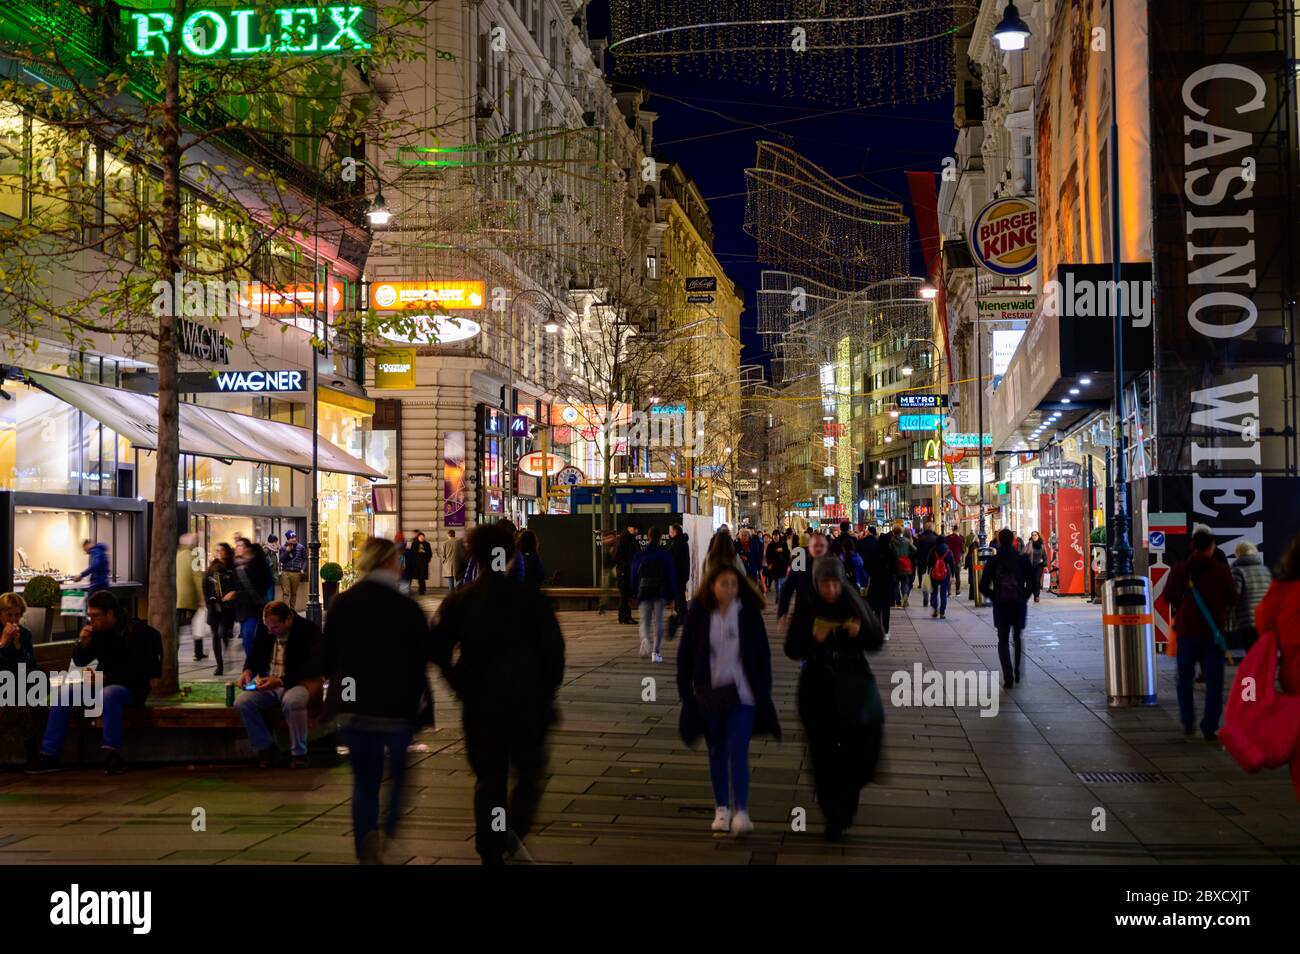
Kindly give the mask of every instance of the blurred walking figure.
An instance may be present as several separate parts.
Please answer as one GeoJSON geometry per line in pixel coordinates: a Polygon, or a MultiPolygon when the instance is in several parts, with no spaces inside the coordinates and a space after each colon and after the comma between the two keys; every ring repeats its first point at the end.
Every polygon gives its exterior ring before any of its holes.
{"type": "Polygon", "coordinates": [[[564,675],[565,651],[563,636],[552,605],[545,594],[508,574],[492,571],[495,555],[509,560],[514,550],[513,533],[499,524],[483,524],[471,531],[469,545],[472,558],[481,568],[475,581],[444,599],[432,628],[432,657],[462,703],[466,756],[476,776],[474,802],[477,850],[484,865],[530,860],[523,843],[531,830],[542,795],[548,730],[558,719],[554,698],[564,675]],[[508,793],[510,769],[516,772],[515,788],[508,793]]]}
{"type": "Polygon", "coordinates": [[[86,593],[87,599],[91,595],[100,590],[108,589],[110,568],[106,544],[94,542],[89,539],[84,539],[82,544],[83,550],[88,556],[88,566],[76,577],[77,581],[89,576],[89,583],[86,593]]]}
{"type": "Polygon", "coordinates": [[[803,558],[802,567],[798,569],[792,569],[778,596],[777,605],[778,625],[784,625],[789,613],[792,601],[808,602],[811,598],[812,588],[812,567],[817,559],[827,554],[829,546],[826,536],[817,530],[809,535],[803,558]]]}
{"type": "Polygon", "coordinates": [[[814,769],[816,796],[826,820],[825,838],[837,841],[854,822],[862,787],[874,778],[881,742],[884,714],[879,693],[865,653],[883,646],[884,634],[879,622],[846,579],[842,562],[834,557],[818,559],[813,568],[812,600],[797,606],[784,644],[787,657],[802,661],[797,699],[814,769]]]}
{"type": "Polygon", "coordinates": [[[754,733],[780,737],[779,719],[771,697],[772,679],[770,649],[762,616],[763,599],[740,571],[729,562],[713,563],[690,606],[677,659],[677,684],[681,706],[678,734],[689,747],[702,736],[706,739],[715,807],[712,831],[742,835],[754,830],[748,813],[749,779],[748,748],[754,733]]]}
{"type": "Polygon", "coordinates": [[[956,573],[957,562],[944,539],[938,539],[930,552],[928,559],[928,565],[925,569],[928,578],[931,582],[931,599],[932,617],[945,618],[950,584],[956,573]]]}
{"type": "Polygon", "coordinates": [[[219,543],[213,551],[213,557],[207,568],[203,581],[203,589],[207,613],[207,621],[217,665],[213,675],[224,675],[224,651],[233,635],[234,619],[233,596],[236,592],[234,552],[228,543],[219,543]],[[231,594],[231,599],[227,599],[227,594],[231,594]]]}
{"type": "Polygon", "coordinates": [[[1237,598],[1229,612],[1228,631],[1233,643],[1248,651],[1260,635],[1255,625],[1257,608],[1268,592],[1273,576],[1265,565],[1255,544],[1244,540],[1235,547],[1235,562],[1231,571],[1237,598]]]}
{"type": "Polygon", "coordinates": [[[1235,603],[1237,596],[1232,574],[1226,562],[1216,558],[1217,549],[1214,534],[1207,529],[1192,533],[1192,555],[1174,566],[1168,576],[1165,591],[1170,607],[1175,613],[1173,624],[1178,636],[1176,654],[1178,674],[1177,689],[1180,717],[1185,733],[1189,735],[1195,731],[1194,688],[1196,667],[1198,663],[1205,678],[1205,709],[1200,726],[1203,737],[1208,741],[1216,740],[1222,709],[1226,643],[1223,633],[1226,623],[1228,607],[1235,603]]]}
{"type": "Polygon", "coordinates": [[[640,614],[640,657],[650,656],[655,663],[663,662],[661,653],[664,634],[664,618],[667,600],[677,592],[678,585],[674,563],[668,551],[660,545],[661,531],[657,525],[649,529],[647,547],[636,557],[632,565],[632,586],[637,596],[640,614]],[[653,644],[650,638],[653,631],[653,644]]]}
{"type": "Polygon", "coordinates": [[[765,556],[767,573],[771,587],[775,592],[775,598],[779,605],[781,592],[791,563],[791,552],[785,536],[780,534],[773,534],[771,541],[767,545],[765,556]]]}
{"type": "Polygon", "coordinates": [[[460,576],[463,572],[464,554],[464,546],[463,541],[456,538],[455,531],[449,529],[440,549],[440,561],[442,574],[447,583],[449,592],[455,589],[460,576]]]}
{"type": "Polygon", "coordinates": [[[618,622],[622,624],[633,624],[637,621],[632,617],[631,600],[633,596],[631,577],[632,563],[641,550],[637,537],[638,527],[630,522],[618,540],[615,555],[617,582],[620,598],[618,613],[618,622]]]}
{"type": "Polygon", "coordinates": [[[927,520],[923,525],[924,529],[915,541],[916,552],[915,556],[916,574],[922,594],[922,607],[931,607],[932,582],[928,571],[930,564],[930,555],[940,538],[933,528],[933,524],[927,520]]]}
{"type": "Polygon", "coordinates": [[[1029,559],[1033,575],[1031,582],[1033,599],[1036,603],[1040,601],[1043,575],[1046,571],[1049,564],[1049,555],[1046,543],[1042,538],[1040,532],[1036,530],[1031,533],[1027,555],[1029,559]]]}
{"type": "Polygon", "coordinates": [[[253,641],[267,601],[266,596],[270,583],[270,572],[262,549],[259,545],[240,537],[235,554],[235,591],[225,595],[224,599],[231,601],[234,607],[234,618],[240,625],[240,632],[245,658],[249,656],[252,650],[253,641]]]}
{"type": "Polygon", "coordinates": [[[914,580],[914,570],[917,552],[911,538],[910,528],[906,533],[894,529],[891,543],[895,560],[895,573],[899,593],[895,604],[900,607],[908,607],[910,595],[914,580]]]}
{"type": "Polygon", "coordinates": [[[952,595],[959,596],[961,589],[961,572],[965,550],[964,540],[958,532],[958,528],[954,524],[949,535],[943,539],[948,550],[954,559],[954,573],[951,588],[952,595]]]}
{"type": "Polygon", "coordinates": [[[516,535],[516,552],[511,564],[512,571],[518,580],[536,588],[546,584],[545,570],[539,554],[539,544],[535,533],[530,530],[521,530],[516,535]]]}
{"type": "MultiPolygon", "coordinates": [[[[200,606],[204,606],[202,562],[196,569],[195,545],[198,537],[191,532],[179,536],[176,557],[176,603],[180,626],[190,623],[200,606]]],[[[202,633],[192,627],[194,661],[200,661],[206,658],[202,633]]],[[[203,556],[200,549],[197,556],[203,556]]]]}
{"type": "Polygon", "coordinates": [[[285,539],[279,553],[280,582],[284,599],[291,609],[297,610],[297,596],[308,561],[305,546],[297,541],[296,532],[291,529],[285,532],[285,539]]]}
{"type": "Polygon", "coordinates": [[[1026,625],[1028,599],[1032,591],[1030,576],[1033,572],[1027,557],[1015,549],[1013,533],[1008,527],[999,531],[997,552],[984,567],[980,575],[980,592],[992,601],[994,622],[998,637],[998,651],[1003,673],[1003,688],[1009,688],[1020,681],[1023,649],[1023,631],[1026,625]],[[1014,667],[1008,641],[1014,637],[1014,667]]]}
{"type": "Polygon", "coordinates": [[[670,641],[675,637],[677,629],[684,623],[687,609],[686,604],[686,592],[691,573],[691,562],[689,538],[680,525],[672,524],[669,528],[668,551],[674,565],[674,579],[676,587],[672,595],[674,606],[674,614],[669,624],[668,637],[670,641]]]}
{"type": "Polygon", "coordinates": [[[414,732],[433,723],[433,698],[426,671],[432,655],[432,643],[423,610],[400,590],[400,554],[392,541],[370,537],[357,559],[358,580],[335,598],[326,621],[322,645],[322,667],[330,686],[326,701],[327,713],[338,713],[339,734],[346,745],[353,774],[352,809],[354,848],[362,864],[382,864],[384,841],[394,837],[401,814],[407,752],[414,732]],[[381,836],[380,832],[380,794],[386,759],[391,782],[381,836]]]}

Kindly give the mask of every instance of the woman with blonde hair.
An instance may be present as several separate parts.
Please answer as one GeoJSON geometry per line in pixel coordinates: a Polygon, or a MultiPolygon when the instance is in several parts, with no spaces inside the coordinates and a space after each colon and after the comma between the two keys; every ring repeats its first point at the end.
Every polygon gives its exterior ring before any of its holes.
{"type": "Polygon", "coordinates": [[[1272,581],[1272,575],[1254,543],[1242,539],[1236,546],[1232,574],[1237,596],[1236,602],[1229,607],[1228,620],[1228,636],[1233,645],[1240,645],[1247,653],[1258,637],[1255,622],[1257,608],[1267,592],[1272,581]]]}

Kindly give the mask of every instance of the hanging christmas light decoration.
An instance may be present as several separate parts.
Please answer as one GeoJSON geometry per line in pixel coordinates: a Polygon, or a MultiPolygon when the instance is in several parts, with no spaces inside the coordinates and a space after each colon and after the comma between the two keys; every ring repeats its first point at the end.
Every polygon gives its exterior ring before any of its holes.
{"type": "Polygon", "coordinates": [[[976,19],[978,0],[611,0],[612,52],[620,74],[645,76],[666,72],[683,72],[714,79],[768,85],[773,91],[840,105],[878,105],[919,101],[939,96],[951,86],[957,33],[976,19]]]}
{"type": "Polygon", "coordinates": [[[744,229],[757,240],[759,260],[807,276],[833,288],[855,292],[871,282],[906,274],[909,221],[900,202],[877,198],[850,188],[831,177],[829,173],[790,148],[771,142],[759,141],[755,166],[745,170],[747,193],[744,229]]]}

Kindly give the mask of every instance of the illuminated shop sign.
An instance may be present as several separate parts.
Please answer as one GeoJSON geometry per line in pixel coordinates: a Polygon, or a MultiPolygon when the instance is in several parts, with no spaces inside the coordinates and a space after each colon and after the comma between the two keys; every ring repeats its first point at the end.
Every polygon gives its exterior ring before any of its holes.
{"type": "Polygon", "coordinates": [[[420,315],[400,318],[382,328],[379,333],[384,339],[402,344],[433,345],[443,345],[469,340],[481,332],[481,324],[469,318],[454,318],[443,315],[420,315]]]}
{"type": "MultiPolygon", "coordinates": [[[[180,28],[180,43],[185,53],[198,58],[222,58],[250,57],[265,54],[317,54],[368,51],[372,45],[362,34],[370,30],[365,7],[349,5],[332,5],[324,7],[297,6],[262,10],[253,8],[192,10],[188,13],[180,28]]],[[[130,12],[122,15],[131,25],[134,38],[131,57],[165,56],[169,51],[169,41],[175,22],[172,14],[160,12],[130,12]]]]}
{"type": "Polygon", "coordinates": [[[247,392],[295,392],[305,390],[304,373],[299,370],[286,370],[270,371],[254,370],[245,371],[220,372],[216,375],[217,391],[222,392],[238,393],[247,392]]]}
{"type": "Polygon", "coordinates": [[[416,352],[414,348],[383,348],[375,350],[375,362],[374,385],[375,389],[407,389],[416,387],[416,352]]]}
{"type": "Polygon", "coordinates": [[[371,307],[376,310],[423,310],[437,307],[447,310],[482,310],[485,305],[485,286],[483,281],[426,281],[418,282],[394,281],[371,284],[370,295],[371,307]]]}
{"type": "Polygon", "coordinates": [[[1008,276],[1023,275],[1036,269],[1038,236],[1036,204],[1030,199],[1017,197],[994,200],[982,209],[972,222],[969,233],[970,247],[978,264],[997,275],[1008,276]]]}
{"type": "Polygon", "coordinates": [[[649,412],[653,415],[682,415],[686,413],[686,405],[675,404],[673,405],[652,405],[649,412]]]}
{"type": "Polygon", "coordinates": [[[240,304],[252,311],[267,314],[288,314],[311,313],[318,308],[336,312],[342,310],[344,290],[342,281],[330,281],[327,286],[316,287],[309,283],[288,285],[278,288],[252,283],[249,287],[246,301],[241,295],[240,304]]]}
{"type": "Polygon", "coordinates": [[[942,425],[944,420],[944,415],[917,414],[913,415],[899,415],[899,431],[927,431],[939,429],[942,425]]]}
{"type": "Polygon", "coordinates": [[[992,436],[989,432],[979,435],[972,433],[947,433],[944,437],[944,444],[953,447],[975,447],[979,445],[987,447],[992,446],[992,436]]]}
{"type": "Polygon", "coordinates": [[[947,395],[935,394],[899,394],[897,398],[897,406],[901,408],[945,408],[949,407],[947,395]]]}

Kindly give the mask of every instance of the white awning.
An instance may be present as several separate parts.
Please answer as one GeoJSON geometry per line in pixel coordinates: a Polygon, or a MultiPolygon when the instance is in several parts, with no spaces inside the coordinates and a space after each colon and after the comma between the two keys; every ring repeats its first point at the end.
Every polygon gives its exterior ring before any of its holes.
{"type": "MultiPolygon", "coordinates": [[[[184,454],[227,460],[237,460],[283,465],[310,471],[312,460],[311,429],[181,402],[179,418],[180,451],[184,454]]],[[[25,375],[35,386],[76,407],[127,439],[136,448],[157,450],[158,397],[28,370],[25,375]]],[[[386,476],[323,438],[318,439],[319,470],[378,479],[386,476]]]]}

